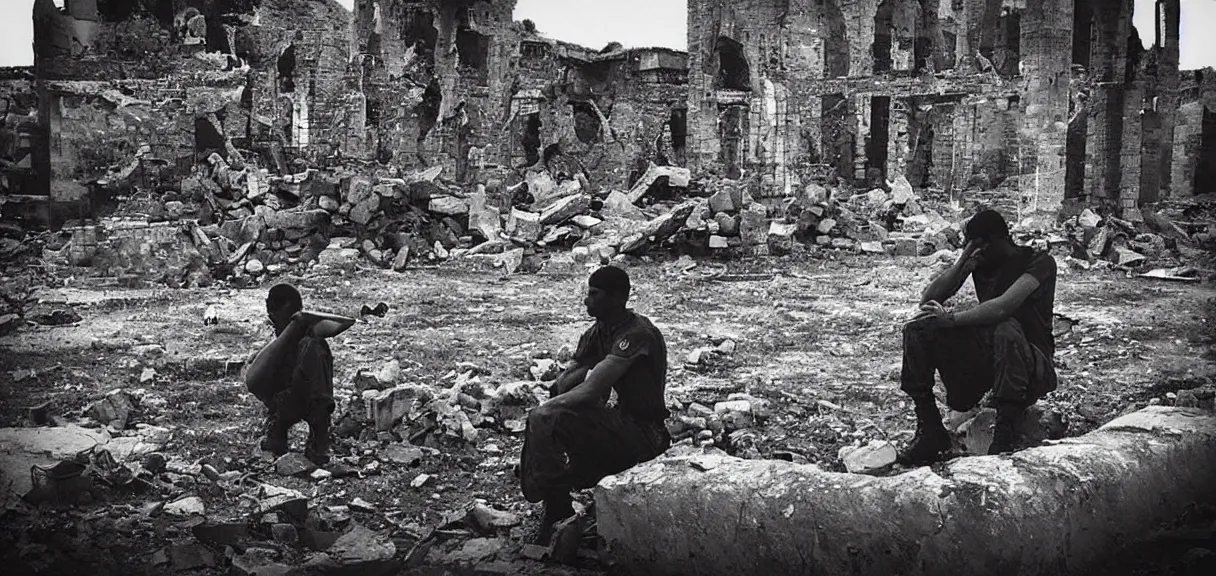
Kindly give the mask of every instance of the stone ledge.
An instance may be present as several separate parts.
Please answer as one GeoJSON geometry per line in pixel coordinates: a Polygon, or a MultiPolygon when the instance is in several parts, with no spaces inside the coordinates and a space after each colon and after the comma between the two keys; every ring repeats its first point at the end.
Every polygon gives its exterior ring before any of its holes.
{"type": "Polygon", "coordinates": [[[967,457],[885,478],[822,471],[817,466],[710,456],[663,458],[604,479],[595,489],[598,527],[617,563],[655,574],[745,575],[750,574],[1065,574],[1082,572],[1104,555],[1162,521],[1174,519],[1190,503],[1216,499],[1216,416],[1196,410],[1153,406],[1118,419],[1089,434],[1005,456],[967,457]]]}

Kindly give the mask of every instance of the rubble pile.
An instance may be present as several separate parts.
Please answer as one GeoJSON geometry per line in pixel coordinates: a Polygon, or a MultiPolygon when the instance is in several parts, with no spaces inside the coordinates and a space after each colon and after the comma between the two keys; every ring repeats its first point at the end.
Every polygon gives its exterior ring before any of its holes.
{"type": "Polygon", "coordinates": [[[1143,272],[1143,276],[1183,281],[1199,281],[1199,271],[1186,263],[1194,262],[1206,251],[1210,252],[1216,246],[1213,242],[1211,216],[1208,221],[1178,221],[1182,211],[1167,209],[1157,212],[1145,208],[1142,222],[1133,222],[1109,215],[1104,217],[1089,209],[1065,221],[1063,227],[1070,252],[1067,260],[1078,268],[1112,267],[1143,272]]]}

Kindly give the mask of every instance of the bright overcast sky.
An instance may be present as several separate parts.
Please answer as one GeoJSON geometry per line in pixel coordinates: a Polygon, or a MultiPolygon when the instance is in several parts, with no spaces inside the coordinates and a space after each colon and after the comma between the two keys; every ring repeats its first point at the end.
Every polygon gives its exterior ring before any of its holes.
{"type": "MultiPolygon", "coordinates": [[[[659,46],[686,49],[686,0],[517,0],[515,20],[531,19],[545,36],[599,49],[613,40],[629,47],[659,46]]],[[[1216,65],[1216,34],[1209,36],[1210,28],[1216,24],[1216,0],[1181,0],[1181,64],[1184,70],[1216,65]]],[[[0,0],[0,66],[28,65],[32,63],[32,0],[0,0]]],[[[1135,23],[1145,44],[1149,45],[1153,42],[1154,0],[1135,0],[1135,23]]],[[[349,8],[354,0],[337,0],[349,8]]]]}

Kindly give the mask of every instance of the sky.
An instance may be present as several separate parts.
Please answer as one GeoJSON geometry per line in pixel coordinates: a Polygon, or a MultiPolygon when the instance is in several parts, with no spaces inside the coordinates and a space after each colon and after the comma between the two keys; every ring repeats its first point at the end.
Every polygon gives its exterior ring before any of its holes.
{"type": "MultiPolygon", "coordinates": [[[[515,20],[531,19],[544,36],[599,49],[613,40],[627,47],[668,47],[682,50],[686,48],[686,0],[517,0],[515,20]]],[[[1184,70],[1216,65],[1216,34],[1206,35],[1216,23],[1216,0],[1181,0],[1180,63],[1184,70]]],[[[32,65],[32,0],[0,0],[0,66],[32,65]]],[[[1154,0],[1135,0],[1134,21],[1144,43],[1150,46],[1154,39],[1154,0]]],[[[337,0],[349,8],[354,0],[337,0]]]]}

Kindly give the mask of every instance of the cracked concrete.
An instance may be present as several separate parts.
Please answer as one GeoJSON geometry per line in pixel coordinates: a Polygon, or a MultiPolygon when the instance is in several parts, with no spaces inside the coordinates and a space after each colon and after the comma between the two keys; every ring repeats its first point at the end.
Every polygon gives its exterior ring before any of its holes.
{"type": "Polygon", "coordinates": [[[936,574],[1077,573],[1101,558],[1121,538],[1140,533],[1139,528],[1179,514],[1186,506],[1213,499],[1209,488],[1216,479],[1216,417],[1198,410],[1150,407],[1117,419],[1085,436],[1019,452],[1011,457],[985,456],[956,459],[944,465],[941,475],[926,467],[883,478],[824,472],[813,466],[719,456],[711,470],[699,471],[688,466],[689,457],[664,458],[603,480],[595,491],[599,530],[616,557],[626,564],[646,565],[649,573],[750,574],[785,573],[936,574]],[[660,527],[674,524],[697,527],[677,535],[667,534],[660,527]]]}

